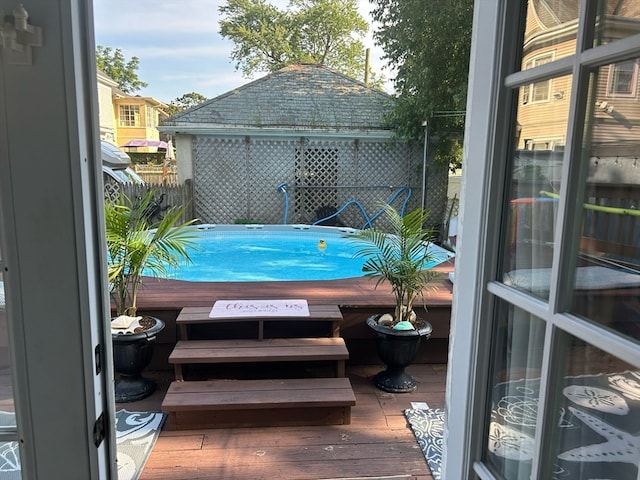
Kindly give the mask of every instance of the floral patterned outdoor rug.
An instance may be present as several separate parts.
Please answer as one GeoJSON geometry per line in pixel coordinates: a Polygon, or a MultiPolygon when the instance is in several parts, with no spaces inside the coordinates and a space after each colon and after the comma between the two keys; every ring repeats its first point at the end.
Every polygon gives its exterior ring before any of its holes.
{"type": "MultiPolygon", "coordinates": [[[[139,476],[158,436],[167,414],[155,412],[130,412],[126,410],[118,410],[116,414],[116,432],[118,475],[119,480],[136,480],[139,476]]],[[[0,446],[0,480],[21,480],[18,442],[2,442],[0,446]]],[[[12,413],[6,412],[0,412],[0,425],[15,425],[15,420],[12,413]]]]}
{"type": "Polygon", "coordinates": [[[441,408],[434,409],[408,409],[404,412],[419,445],[424,455],[434,480],[441,480],[441,465],[444,441],[443,436],[444,426],[445,410],[441,408]]]}

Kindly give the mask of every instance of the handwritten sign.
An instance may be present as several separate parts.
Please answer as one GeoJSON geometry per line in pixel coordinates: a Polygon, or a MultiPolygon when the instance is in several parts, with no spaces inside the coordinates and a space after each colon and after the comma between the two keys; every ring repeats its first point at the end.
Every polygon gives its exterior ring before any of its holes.
{"type": "Polygon", "coordinates": [[[275,300],[220,300],[216,301],[209,315],[210,318],[264,317],[302,317],[310,315],[307,301],[302,299],[292,299],[290,300],[279,299],[275,300]]]}

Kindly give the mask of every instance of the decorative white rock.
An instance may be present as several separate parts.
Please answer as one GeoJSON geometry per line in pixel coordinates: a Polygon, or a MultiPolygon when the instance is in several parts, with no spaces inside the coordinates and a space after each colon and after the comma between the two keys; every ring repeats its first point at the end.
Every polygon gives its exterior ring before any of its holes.
{"type": "Polygon", "coordinates": [[[381,326],[390,326],[393,324],[393,320],[394,320],[392,315],[388,313],[387,313],[380,316],[377,323],[381,326]]]}
{"type": "Polygon", "coordinates": [[[111,321],[111,329],[121,329],[125,330],[130,328],[133,324],[138,322],[144,317],[140,316],[136,316],[136,317],[124,315],[120,315],[111,321]]]}

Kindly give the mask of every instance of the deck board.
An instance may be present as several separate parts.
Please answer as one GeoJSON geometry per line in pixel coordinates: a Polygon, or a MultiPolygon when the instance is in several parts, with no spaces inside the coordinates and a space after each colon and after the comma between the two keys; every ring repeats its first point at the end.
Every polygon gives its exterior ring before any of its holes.
{"type": "Polygon", "coordinates": [[[339,337],[318,338],[246,340],[242,339],[222,340],[201,340],[179,341],[169,357],[169,363],[191,364],[196,363],[272,362],[289,361],[315,361],[344,360],[348,359],[348,353],[343,339],[339,337]]]}
{"type": "MultiPolygon", "coordinates": [[[[138,310],[153,309],[159,310],[181,308],[187,306],[198,307],[207,306],[212,307],[216,300],[250,299],[254,300],[269,299],[306,299],[310,305],[333,304],[340,306],[385,307],[394,305],[394,298],[388,285],[383,284],[375,288],[375,279],[366,277],[348,279],[319,281],[257,282],[193,282],[150,278],[146,278],[143,287],[139,292],[138,303],[138,310]]],[[[448,278],[448,273],[453,271],[453,262],[448,262],[435,268],[441,274],[432,283],[426,297],[428,307],[451,306],[452,285],[448,278]]],[[[418,299],[416,306],[422,305],[418,299]]]]}
{"type": "MultiPolygon", "coordinates": [[[[403,414],[404,409],[411,408],[411,402],[426,402],[433,407],[443,407],[445,395],[446,365],[438,364],[411,365],[407,370],[418,379],[419,385],[416,392],[405,394],[392,394],[381,391],[372,386],[371,377],[381,369],[380,365],[359,365],[346,368],[356,396],[356,405],[352,407],[351,425],[251,428],[205,429],[182,431],[163,430],[145,466],[140,480],[167,480],[223,478],[227,480],[255,479],[306,480],[358,477],[374,477],[409,478],[417,480],[433,480],[428,467],[403,414]],[[388,455],[380,455],[380,451],[401,455],[402,462],[390,461],[388,455]]],[[[131,410],[159,410],[162,399],[172,375],[158,378],[161,382],[157,392],[151,397],[140,402],[116,405],[131,410]]]]}
{"type": "MultiPolygon", "coordinates": [[[[405,394],[392,394],[380,391],[373,387],[371,379],[383,366],[379,365],[347,365],[347,374],[356,396],[356,405],[351,408],[351,425],[257,428],[199,429],[184,431],[162,431],[139,480],[167,480],[223,478],[227,480],[261,479],[278,480],[310,480],[357,477],[371,477],[410,478],[416,480],[433,480],[429,469],[403,414],[412,402],[426,402],[432,407],[443,407],[445,402],[446,364],[423,364],[411,365],[407,370],[418,380],[418,391],[405,394]],[[389,459],[389,455],[379,455],[381,445],[383,452],[393,452],[402,447],[402,462],[389,459]]],[[[149,310],[176,310],[185,306],[212,306],[216,299],[242,299],[306,298],[309,304],[334,304],[342,307],[387,308],[393,305],[393,295],[383,286],[374,289],[375,281],[367,278],[318,282],[295,282],[197,283],[149,279],[139,297],[139,308],[149,310]]],[[[449,263],[437,268],[442,273],[427,297],[430,313],[451,306],[452,286],[446,274],[453,270],[453,264],[449,263]]],[[[158,411],[167,388],[174,375],[173,371],[147,372],[154,375],[159,384],[157,391],[150,397],[139,402],[116,405],[131,410],[158,411]]]]}

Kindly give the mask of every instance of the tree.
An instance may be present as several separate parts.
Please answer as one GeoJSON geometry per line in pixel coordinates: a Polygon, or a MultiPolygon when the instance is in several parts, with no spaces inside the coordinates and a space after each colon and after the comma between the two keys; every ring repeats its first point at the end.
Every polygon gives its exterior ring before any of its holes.
{"type": "Polygon", "coordinates": [[[135,55],[127,62],[120,48],[114,50],[110,47],[106,47],[98,45],[96,48],[96,63],[97,67],[112,79],[118,83],[118,87],[124,92],[128,94],[132,94],[143,88],[148,86],[148,84],[140,80],[136,72],[139,67],[139,60],[135,55]]]}
{"type": "MultiPolygon", "coordinates": [[[[289,0],[289,9],[282,11],[263,0],[230,0],[218,9],[222,17],[219,23],[221,35],[235,43],[231,56],[238,68],[247,78],[260,71],[272,72],[294,63],[310,63],[323,64],[353,78],[362,78],[364,74],[365,52],[363,42],[355,37],[362,37],[368,30],[368,24],[358,13],[356,0],[289,0]]],[[[373,79],[374,84],[381,81],[373,79]]]]}
{"type": "Polygon", "coordinates": [[[461,150],[466,102],[473,8],[473,0],[434,0],[427,2],[420,0],[371,0],[374,5],[373,18],[381,25],[373,36],[383,49],[385,59],[397,69],[394,81],[397,96],[392,112],[387,119],[400,137],[422,142],[425,133],[423,122],[428,122],[431,151],[438,160],[453,166],[459,165],[461,158],[461,150]]]}
{"type": "Polygon", "coordinates": [[[166,111],[170,116],[174,115],[182,111],[195,106],[208,100],[208,98],[201,94],[196,92],[190,92],[178,97],[170,102],[166,111]]]}

